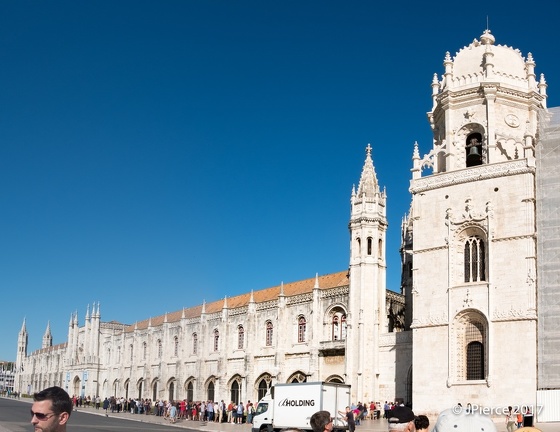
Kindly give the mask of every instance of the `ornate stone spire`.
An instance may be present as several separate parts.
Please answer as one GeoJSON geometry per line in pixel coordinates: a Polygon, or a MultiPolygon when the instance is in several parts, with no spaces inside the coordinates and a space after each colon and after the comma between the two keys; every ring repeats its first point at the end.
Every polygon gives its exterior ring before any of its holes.
{"type": "Polygon", "coordinates": [[[376,175],[371,155],[371,151],[372,149],[369,143],[366,148],[366,157],[362,171],[357,193],[358,197],[365,196],[369,198],[373,198],[379,191],[378,181],[376,175]]]}

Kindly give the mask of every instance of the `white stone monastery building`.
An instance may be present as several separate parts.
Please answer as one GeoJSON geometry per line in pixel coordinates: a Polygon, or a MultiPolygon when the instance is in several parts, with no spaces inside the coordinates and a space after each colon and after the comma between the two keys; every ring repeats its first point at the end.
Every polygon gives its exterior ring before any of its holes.
{"type": "Polygon", "coordinates": [[[410,211],[402,223],[402,281],[400,294],[386,289],[385,237],[387,228],[385,192],[379,186],[368,144],[359,184],[351,196],[349,270],[264,289],[137,322],[134,326],[101,321],[100,305],[88,306],[83,326],[75,313],[70,317],[67,342],[54,346],[48,324],[41,349],[28,354],[25,320],[18,338],[16,391],[30,392],[58,384],[72,394],[166,399],[256,401],[275,383],[314,381],[351,383],[353,401],[402,401],[413,406],[416,413],[435,414],[458,403],[489,407],[530,406],[540,421],[560,420],[552,407],[560,407],[560,325],[560,290],[558,272],[560,265],[560,109],[547,107],[547,86],[543,74],[537,80],[533,56],[496,42],[489,30],[453,56],[445,54],[443,76],[434,75],[428,119],[433,132],[433,148],[421,158],[417,143],[413,148],[410,211]]]}

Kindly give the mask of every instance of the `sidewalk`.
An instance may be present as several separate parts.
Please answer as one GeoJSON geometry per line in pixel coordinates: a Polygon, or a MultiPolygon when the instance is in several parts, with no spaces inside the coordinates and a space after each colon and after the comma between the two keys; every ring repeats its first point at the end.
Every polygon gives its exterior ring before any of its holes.
{"type": "MultiPolygon", "coordinates": [[[[207,422],[184,420],[178,420],[173,424],[161,417],[153,415],[122,413],[112,413],[108,412],[109,417],[121,418],[134,421],[158,424],[165,424],[180,428],[185,428],[197,430],[202,432],[206,431],[211,432],[250,432],[252,425],[244,423],[242,425],[229,423],[207,422]]],[[[356,426],[356,432],[388,432],[388,426],[387,421],[382,418],[377,420],[362,420],[361,424],[356,426]]],[[[560,423],[542,423],[534,425],[543,432],[560,432],[560,423]]],[[[105,415],[104,409],[99,409],[82,407],[78,411],[99,415],[105,415]]],[[[496,418],[496,427],[498,432],[507,432],[505,423],[496,418]]],[[[431,431],[437,419],[430,418],[430,431],[431,431]]]]}
{"type": "MultiPolygon", "coordinates": [[[[127,412],[115,413],[108,412],[108,417],[119,418],[135,421],[158,424],[164,424],[180,428],[186,428],[200,431],[217,432],[250,432],[253,425],[248,423],[239,424],[210,422],[206,422],[186,420],[179,420],[175,423],[172,423],[162,417],[153,415],[137,414],[132,414],[127,412]]],[[[385,432],[388,430],[387,421],[382,419],[377,420],[363,420],[360,425],[356,425],[356,432],[385,432]]],[[[80,407],[78,411],[96,415],[105,415],[104,409],[97,409],[89,407],[80,407]]]]}
{"type": "MultiPolygon", "coordinates": [[[[163,424],[179,428],[186,428],[204,432],[250,432],[252,424],[240,424],[209,422],[194,421],[188,420],[179,420],[175,423],[171,423],[163,418],[155,415],[136,414],[132,414],[128,412],[112,413],[108,411],[107,416],[115,418],[119,418],[146,423],[163,424]]],[[[387,420],[381,419],[377,420],[363,420],[360,425],[356,425],[356,432],[388,432],[387,420]]],[[[560,431],[560,423],[556,422],[554,423],[537,423],[535,426],[543,432],[556,432],[560,431]]],[[[105,410],[91,407],[80,407],[77,411],[94,415],[105,416],[105,410]]],[[[505,423],[499,419],[495,419],[498,432],[507,432],[505,423]]],[[[430,418],[430,429],[431,431],[435,423],[436,419],[430,418]]],[[[28,398],[21,398],[20,401],[31,403],[33,401],[28,398]]]]}

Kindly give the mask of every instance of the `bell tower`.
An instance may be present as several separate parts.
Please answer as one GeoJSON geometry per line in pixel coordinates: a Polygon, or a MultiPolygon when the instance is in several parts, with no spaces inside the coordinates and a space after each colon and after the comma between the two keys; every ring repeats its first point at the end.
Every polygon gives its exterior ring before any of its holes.
{"type": "Polygon", "coordinates": [[[352,190],[351,203],[351,216],[349,226],[350,231],[349,310],[347,333],[346,366],[347,381],[352,385],[352,400],[375,400],[378,394],[378,380],[380,368],[378,346],[380,333],[386,331],[387,319],[385,307],[386,301],[386,270],[385,243],[387,227],[385,191],[380,190],[371,155],[372,147],[368,144],[366,151],[366,156],[358,188],[352,190]]]}
{"type": "Polygon", "coordinates": [[[539,112],[546,109],[546,85],[543,75],[538,83],[535,77],[535,63],[530,53],[524,58],[519,50],[495,43],[495,38],[487,29],[481,36],[452,56],[447,52],[443,60],[444,72],[440,80],[435,74],[432,83],[432,110],[427,114],[433,133],[432,149],[422,159],[415,145],[410,188],[412,203],[406,226],[409,252],[412,260],[410,284],[413,303],[413,405],[420,411],[436,414],[448,406],[438,406],[436,400],[475,402],[475,397],[488,406],[498,406],[505,400],[527,400],[527,395],[536,395],[536,302],[535,157],[539,112]],[[509,375],[519,364],[530,365],[524,368],[527,372],[515,386],[507,385],[509,375]],[[524,348],[522,353],[511,356],[511,338],[524,348]],[[428,359],[437,359],[438,368],[425,368],[428,359]]]}

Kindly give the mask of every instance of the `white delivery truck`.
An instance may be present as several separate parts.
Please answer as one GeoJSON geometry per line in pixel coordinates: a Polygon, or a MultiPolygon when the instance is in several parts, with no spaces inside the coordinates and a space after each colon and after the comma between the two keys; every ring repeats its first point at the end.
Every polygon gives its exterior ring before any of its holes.
{"type": "Polygon", "coordinates": [[[345,408],[351,404],[350,385],[322,382],[303,382],[305,383],[275,384],[258,403],[253,419],[252,432],[269,432],[278,431],[285,428],[298,428],[304,430],[311,430],[310,421],[311,416],[318,411],[324,410],[328,411],[334,419],[333,423],[334,429],[348,429],[347,425],[338,411],[345,412],[345,408]]]}

